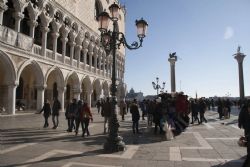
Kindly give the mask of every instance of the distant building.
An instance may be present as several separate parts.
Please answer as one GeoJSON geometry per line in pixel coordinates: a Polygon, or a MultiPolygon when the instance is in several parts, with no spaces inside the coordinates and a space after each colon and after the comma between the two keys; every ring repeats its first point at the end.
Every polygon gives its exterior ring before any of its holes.
{"type": "Polygon", "coordinates": [[[138,92],[136,93],[132,87],[129,92],[129,93],[126,94],[126,100],[130,100],[130,101],[134,99],[137,99],[137,101],[141,101],[145,98],[144,97],[142,92],[138,92]]]}

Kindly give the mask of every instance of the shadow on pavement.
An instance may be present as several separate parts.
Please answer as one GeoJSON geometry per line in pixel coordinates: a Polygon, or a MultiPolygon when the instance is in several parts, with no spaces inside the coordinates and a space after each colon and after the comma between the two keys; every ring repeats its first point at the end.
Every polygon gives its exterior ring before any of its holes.
{"type": "MultiPolygon", "coordinates": [[[[230,161],[216,165],[210,166],[213,167],[242,167],[243,163],[244,163],[246,156],[243,157],[239,159],[230,161]]],[[[250,164],[248,164],[247,167],[250,167],[250,164]]]]}

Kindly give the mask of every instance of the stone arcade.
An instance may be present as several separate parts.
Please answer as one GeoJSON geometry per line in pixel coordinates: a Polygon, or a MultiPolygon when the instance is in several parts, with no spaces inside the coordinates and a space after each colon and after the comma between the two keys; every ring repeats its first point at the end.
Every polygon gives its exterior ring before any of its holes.
{"type": "MultiPolygon", "coordinates": [[[[117,0],[89,0],[85,1],[77,0],[2,0],[0,3],[0,101],[0,107],[5,109],[8,114],[14,114],[17,112],[16,107],[16,102],[19,101],[25,104],[25,110],[40,110],[43,104],[45,98],[52,102],[53,98],[58,98],[62,105],[63,110],[72,98],[83,99],[93,106],[98,99],[110,95],[110,90],[112,65],[111,56],[106,54],[100,44],[100,39],[98,31],[98,26],[97,15],[114,2],[119,3],[117,0]]],[[[117,53],[116,69],[118,90],[117,94],[118,100],[125,97],[126,88],[124,81],[125,55],[125,50],[122,46],[117,53]]],[[[118,23],[119,30],[124,32],[125,26],[125,11],[121,10],[118,23]]]]}

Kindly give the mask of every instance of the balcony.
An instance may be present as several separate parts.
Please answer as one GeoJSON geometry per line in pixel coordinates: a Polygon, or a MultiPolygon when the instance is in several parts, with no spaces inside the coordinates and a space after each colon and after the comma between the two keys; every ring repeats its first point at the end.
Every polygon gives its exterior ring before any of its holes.
{"type": "Polygon", "coordinates": [[[21,33],[19,33],[14,30],[4,26],[0,25],[0,41],[6,44],[14,46],[27,51],[31,51],[32,50],[33,42],[33,38],[30,37],[21,33]]]}
{"type": "Polygon", "coordinates": [[[33,47],[33,53],[35,54],[42,55],[42,50],[41,46],[37,45],[34,44],[33,47]]]}

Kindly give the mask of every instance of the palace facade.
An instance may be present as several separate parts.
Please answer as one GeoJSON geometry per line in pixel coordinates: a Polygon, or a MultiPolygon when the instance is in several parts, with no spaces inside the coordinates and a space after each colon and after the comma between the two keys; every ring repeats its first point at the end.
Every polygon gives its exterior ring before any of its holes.
{"type": "MultiPolygon", "coordinates": [[[[19,111],[16,108],[16,102],[25,104],[25,110],[41,110],[45,99],[49,99],[52,104],[54,98],[58,98],[62,105],[63,110],[72,98],[81,99],[93,106],[98,99],[106,97],[110,95],[112,63],[112,56],[106,54],[100,43],[100,34],[98,30],[98,23],[97,18],[98,14],[104,10],[108,11],[108,7],[114,2],[119,4],[118,0],[0,0],[0,107],[5,109],[8,114],[14,114],[19,111]]],[[[118,100],[125,97],[126,87],[124,83],[125,53],[125,48],[121,47],[117,53],[116,65],[117,81],[118,90],[117,95],[118,100]]],[[[121,8],[118,22],[119,30],[124,33],[125,27],[125,10],[121,8]]]]}

